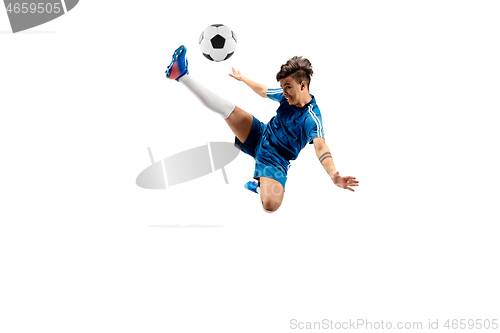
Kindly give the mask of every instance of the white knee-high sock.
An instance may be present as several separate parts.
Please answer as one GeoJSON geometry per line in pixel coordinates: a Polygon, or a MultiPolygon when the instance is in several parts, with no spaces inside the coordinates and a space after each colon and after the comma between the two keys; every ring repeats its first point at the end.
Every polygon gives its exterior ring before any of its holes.
{"type": "Polygon", "coordinates": [[[222,98],[216,94],[212,92],[200,84],[188,75],[183,75],[179,80],[182,84],[186,86],[206,107],[222,116],[225,120],[231,114],[234,109],[236,105],[222,98]]]}

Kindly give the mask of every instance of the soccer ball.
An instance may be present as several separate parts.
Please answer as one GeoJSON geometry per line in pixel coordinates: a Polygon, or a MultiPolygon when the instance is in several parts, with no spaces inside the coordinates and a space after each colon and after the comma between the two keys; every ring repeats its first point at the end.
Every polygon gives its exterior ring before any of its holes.
{"type": "Polygon", "coordinates": [[[237,44],[236,36],[230,28],[221,24],[213,24],[205,29],[201,34],[199,40],[200,49],[205,57],[209,60],[218,62],[226,60],[233,55],[237,44]]]}

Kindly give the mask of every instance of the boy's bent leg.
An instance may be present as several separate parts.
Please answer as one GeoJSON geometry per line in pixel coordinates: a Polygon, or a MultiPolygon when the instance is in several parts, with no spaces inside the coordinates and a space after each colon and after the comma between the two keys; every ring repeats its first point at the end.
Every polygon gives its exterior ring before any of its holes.
{"type": "Polygon", "coordinates": [[[260,177],[260,191],[261,199],[263,206],[264,210],[268,212],[272,212],[276,211],[280,207],[283,200],[284,194],[284,189],[282,184],[278,181],[274,179],[265,177],[260,177]]]}
{"type": "Polygon", "coordinates": [[[236,106],[231,114],[225,119],[227,123],[237,138],[243,143],[245,142],[248,137],[251,131],[253,123],[253,117],[252,115],[236,106]]]}

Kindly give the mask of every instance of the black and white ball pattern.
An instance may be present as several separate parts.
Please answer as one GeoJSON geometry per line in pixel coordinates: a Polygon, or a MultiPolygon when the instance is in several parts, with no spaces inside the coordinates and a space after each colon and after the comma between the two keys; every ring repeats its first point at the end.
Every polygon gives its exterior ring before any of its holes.
{"type": "Polygon", "coordinates": [[[213,24],[205,29],[201,34],[199,40],[200,49],[205,57],[210,60],[218,62],[226,60],[234,54],[236,48],[237,42],[236,36],[230,28],[221,24],[213,24]]]}

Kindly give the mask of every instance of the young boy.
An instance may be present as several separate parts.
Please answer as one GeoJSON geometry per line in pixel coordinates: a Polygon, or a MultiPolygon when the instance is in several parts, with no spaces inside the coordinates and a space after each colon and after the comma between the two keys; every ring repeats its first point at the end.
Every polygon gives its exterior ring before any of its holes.
{"type": "Polygon", "coordinates": [[[269,89],[264,85],[254,82],[243,76],[233,68],[230,76],[246,84],[261,97],[272,99],[280,103],[277,113],[266,125],[250,114],[205,88],[189,76],[186,57],[186,50],[185,46],[180,46],[173,54],[172,61],[166,71],[167,78],[174,79],[187,87],[206,107],[222,116],[235,135],[235,145],[244,152],[254,157],[256,163],[254,176],[259,182],[245,186],[257,193],[257,187],[260,187],[260,194],[263,207],[265,212],[275,212],[280,206],[283,199],[288,170],[290,166],[290,161],[296,159],[300,151],[308,143],[314,143],[317,157],[335,185],[354,192],[352,186],[358,186],[358,182],[355,177],[349,176],[341,177],[336,169],[329,149],[325,142],[321,115],[314,96],[309,93],[309,83],[313,72],[311,63],[307,59],[300,57],[294,57],[290,59],[282,66],[276,77],[282,88],[276,89],[269,89]]]}

